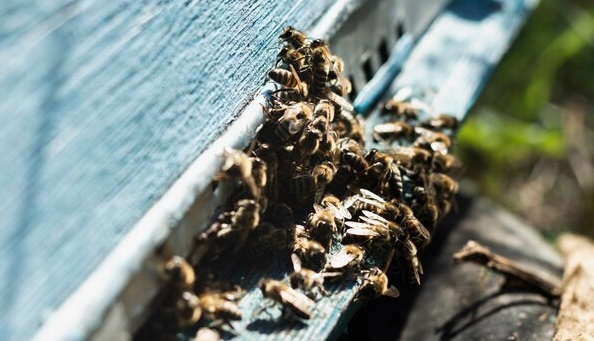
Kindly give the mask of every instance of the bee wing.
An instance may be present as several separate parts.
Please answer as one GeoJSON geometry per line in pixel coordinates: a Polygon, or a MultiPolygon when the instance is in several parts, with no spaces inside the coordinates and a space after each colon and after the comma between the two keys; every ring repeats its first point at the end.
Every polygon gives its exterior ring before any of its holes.
{"type": "Polygon", "coordinates": [[[347,234],[352,235],[360,236],[373,237],[378,237],[379,233],[376,232],[367,228],[351,228],[346,231],[347,234]]]}
{"type": "Polygon", "coordinates": [[[280,296],[283,302],[297,317],[305,319],[310,319],[312,310],[315,304],[315,302],[303,294],[291,288],[286,288],[280,292],[280,296]]]}
{"type": "Polygon", "coordinates": [[[295,272],[299,272],[301,269],[302,263],[299,257],[294,253],[292,253],[291,256],[291,258],[293,266],[295,272]]]}
{"type": "Polygon", "coordinates": [[[362,188],[361,187],[360,191],[365,197],[370,198],[379,202],[384,203],[385,203],[385,200],[383,198],[376,194],[366,189],[362,188]]]}
{"type": "Polygon", "coordinates": [[[365,228],[369,225],[366,223],[362,222],[350,221],[346,221],[344,224],[349,227],[354,228],[365,228]]]}
{"type": "Polygon", "coordinates": [[[346,266],[356,258],[354,254],[350,254],[348,253],[343,249],[332,257],[330,260],[330,267],[334,269],[340,269],[346,266]]]}
{"type": "Polygon", "coordinates": [[[357,200],[358,200],[359,196],[353,195],[343,200],[342,204],[343,208],[347,209],[354,205],[357,200]]]}
{"type": "Polygon", "coordinates": [[[347,100],[331,91],[327,93],[327,98],[336,104],[337,104],[347,111],[352,112],[354,111],[354,108],[351,103],[350,104],[347,100]]]}
{"type": "Polygon", "coordinates": [[[327,210],[328,209],[333,212],[336,218],[340,220],[343,219],[351,219],[352,217],[350,213],[346,208],[342,207],[340,208],[332,204],[328,204],[327,210]]]}
{"type": "Polygon", "coordinates": [[[388,221],[387,219],[377,214],[367,210],[363,210],[362,213],[366,216],[360,218],[362,219],[366,217],[376,221],[381,221],[379,222],[387,223],[388,221]]]}
{"type": "Polygon", "coordinates": [[[302,119],[294,119],[296,120],[292,120],[289,124],[289,128],[288,129],[290,134],[293,135],[297,134],[304,126],[307,121],[302,119]]]}
{"type": "Polygon", "coordinates": [[[395,298],[399,297],[400,294],[398,289],[396,287],[392,286],[391,286],[381,295],[390,297],[395,298]]]}
{"type": "Polygon", "coordinates": [[[324,273],[320,273],[319,275],[324,278],[328,278],[339,277],[343,275],[341,272],[322,272],[324,273]]]}

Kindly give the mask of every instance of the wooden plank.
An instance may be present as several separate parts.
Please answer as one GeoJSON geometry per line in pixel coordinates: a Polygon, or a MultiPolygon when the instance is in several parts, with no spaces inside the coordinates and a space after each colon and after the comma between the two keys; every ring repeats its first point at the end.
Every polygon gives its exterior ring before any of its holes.
{"type": "Polygon", "coordinates": [[[0,255],[4,260],[0,265],[0,311],[5,318],[0,331],[0,339],[23,339],[31,336],[36,326],[86,278],[121,238],[201,152],[212,143],[259,87],[274,58],[277,33],[289,23],[307,30],[333,2],[327,0],[298,2],[228,1],[217,6],[201,1],[94,2],[90,1],[8,1],[0,4],[0,93],[4,94],[0,106],[0,183],[3,192],[0,198],[0,255]]]}

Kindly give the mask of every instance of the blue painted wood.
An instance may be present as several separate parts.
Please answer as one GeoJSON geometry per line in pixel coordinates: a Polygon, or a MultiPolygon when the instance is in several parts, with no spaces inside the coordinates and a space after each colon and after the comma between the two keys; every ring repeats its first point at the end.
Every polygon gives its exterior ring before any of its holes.
{"type": "Polygon", "coordinates": [[[70,294],[201,151],[208,147],[263,83],[265,72],[273,61],[277,33],[288,23],[307,30],[333,1],[221,1],[217,5],[204,1],[120,1],[114,2],[29,0],[25,1],[3,1],[0,5],[0,150],[0,256],[3,260],[0,264],[0,339],[24,339],[31,336],[44,317],[70,294]]]}

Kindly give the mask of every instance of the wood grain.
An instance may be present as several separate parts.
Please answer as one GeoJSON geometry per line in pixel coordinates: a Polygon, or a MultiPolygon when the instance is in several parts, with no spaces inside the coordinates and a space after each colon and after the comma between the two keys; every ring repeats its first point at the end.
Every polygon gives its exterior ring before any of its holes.
{"type": "Polygon", "coordinates": [[[265,72],[273,61],[277,33],[288,23],[307,30],[333,1],[221,1],[216,6],[206,1],[33,1],[3,1],[0,5],[0,90],[2,96],[0,103],[0,213],[0,258],[0,312],[5,317],[0,332],[0,339],[23,339],[29,337],[45,316],[69,295],[181,173],[220,133],[263,83],[265,72]]]}

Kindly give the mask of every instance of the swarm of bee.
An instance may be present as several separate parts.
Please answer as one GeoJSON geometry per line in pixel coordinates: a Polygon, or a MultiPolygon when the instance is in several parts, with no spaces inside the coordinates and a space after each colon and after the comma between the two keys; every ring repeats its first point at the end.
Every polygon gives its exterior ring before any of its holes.
{"type": "Polygon", "coordinates": [[[459,165],[457,159],[448,153],[452,145],[451,138],[457,128],[457,119],[444,114],[422,119],[425,111],[409,101],[394,98],[380,105],[381,123],[374,126],[372,136],[375,147],[366,151],[362,123],[353,113],[353,106],[344,98],[353,88],[343,73],[343,60],[331,53],[326,41],[311,38],[291,27],[286,27],[280,35],[280,48],[275,66],[267,75],[279,88],[269,94],[265,123],[260,128],[254,141],[246,151],[226,149],[224,165],[214,181],[231,183],[234,189],[227,205],[214,220],[210,227],[195,238],[195,247],[190,256],[194,267],[184,258],[174,257],[165,261],[163,272],[172,285],[174,293],[165,305],[174,311],[176,323],[182,327],[201,323],[232,331],[231,321],[243,318],[238,303],[243,290],[197,284],[195,270],[205,263],[221,261],[231,258],[253,263],[275,254],[291,260],[293,271],[284,279],[262,278],[258,285],[264,297],[282,308],[283,315],[306,320],[310,318],[316,300],[327,294],[324,280],[356,280],[360,288],[356,300],[366,301],[381,296],[398,297],[398,290],[389,283],[387,273],[395,271],[419,285],[423,270],[418,253],[429,241],[437,221],[451,209],[458,184],[450,175],[459,165]]]}

